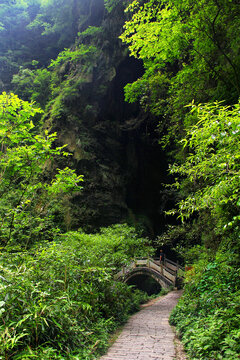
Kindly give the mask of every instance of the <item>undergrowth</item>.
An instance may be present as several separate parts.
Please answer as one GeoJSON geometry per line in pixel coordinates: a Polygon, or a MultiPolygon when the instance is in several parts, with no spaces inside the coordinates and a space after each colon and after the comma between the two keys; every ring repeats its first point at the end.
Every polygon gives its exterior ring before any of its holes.
{"type": "Polygon", "coordinates": [[[207,258],[199,260],[187,275],[184,293],[177,306],[172,313],[170,319],[171,324],[176,326],[177,330],[181,337],[186,350],[191,360],[235,360],[240,358],[240,268],[234,263],[233,254],[230,252],[222,253],[219,251],[216,257],[210,261],[207,258]]]}
{"type": "Polygon", "coordinates": [[[123,225],[116,225],[109,228],[102,229],[99,234],[89,235],[79,232],[74,232],[63,235],[56,241],[40,245],[28,252],[15,253],[11,252],[2,252],[0,259],[0,359],[9,360],[20,360],[36,359],[40,360],[55,359],[89,360],[94,359],[105,350],[108,345],[109,334],[127,319],[128,315],[138,309],[140,303],[147,300],[147,295],[139,291],[134,291],[124,283],[113,281],[113,274],[121,266],[134,256],[146,255],[152,250],[146,243],[146,239],[141,238],[136,235],[133,228],[123,225]]]}

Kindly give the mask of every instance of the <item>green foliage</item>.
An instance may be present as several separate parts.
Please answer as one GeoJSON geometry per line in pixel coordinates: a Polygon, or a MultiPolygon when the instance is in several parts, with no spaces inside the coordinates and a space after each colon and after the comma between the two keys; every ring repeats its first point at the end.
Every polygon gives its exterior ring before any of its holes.
{"type": "MultiPolygon", "coordinates": [[[[136,233],[135,228],[123,225],[114,225],[107,228],[102,228],[99,235],[89,235],[89,240],[92,244],[88,246],[93,250],[92,259],[96,257],[94,261],[101,262],[102,266],[107,266],[112,267],[116,266],[119,267],[128,262],[130,258],[146,256],[146,254],[151,255],[153,254],[153,249],[149,245],[147,239],[141,237],[136,233]],[[110,253],[110,259],[108,257],[110,253]],[[111,239],[111,242],[108,240],[111,239]]],[[[74,232],[71,232],[66,235],[77,240],[81,242],[82,240],[86,241],[85,234],[78,233],[74,232]]]]}
{"type": "Polygon", "coordinates": [[[189,218],[194,212],[207,212],[215,222],[216,227],[215,231],[222,235],[224,230],[235,231],[239,239],[239,203],[240,168],[239,164],[240,154],[239,136],[240,128],[240,105],[239,103],[232,107],[224,106],[218,103],[194,106],[193,103],[191,112],[197,113],[198,123],[187,130],[186,138],[181,141],[189,150],[188,154],[183,164],[179,165],[175,164],[171,167],[171,173],[187,179],[187,183],[180,184],[180,178],[176,179],[175,186],[183,189],[187,187],[188,194],[178,205],[179,212],[182,219],[189,218]]]}
{"type": "Polygon", "coordinates": [[[120,0],[104,0],[104,3],[105,7],[109,13],[112,12],[113,9],[119,4],[120,0]]]}
{"type": "Polygon", "coordinates": [[[79,182],[83,180],[81,176],[77,176],[74,171],[67,168],[58,171],[55,179],[48,183],[44,178],[44,171],[46,172],[49,167],[51,162],[55,157],[70,155],[64,151],[64,147],[52,147],[57,138],[56,133],[49,134],[46,130],[43,135],[37,134],[34,130],[34,125],[31,119],[35,114],[42,111],[34,107],[32,103],[20,100],[16,95],[3,93],[0,97],[0,139],[1,143],[0,160],[0,191],[1,195],[0,204],[0,216],[1,220],[0,237],[1,243],[4,245],[15,243],[21,244],[27,246],[32,242],[42,237],[44,231],[46,231],[45,238],[55,231],[52,223],[53,219],[54,208],[57,202],[59,202],[64,193],[71,194],[72,191],[80,190],[79,182]]]}
{"type": "Polygon", "coordinates": [[[42,35],[45,36],[57,35],[60,37],[58,39],[60,43],[68,42],[69,43],[74,40],[74,35],[76,35],[76,31],[77,27],[81,24],[81,20],[86,18],[82,15],[81,17],[81,11],[84,6],[84,1],[77,5],[76,0],[40,0],[40,4],[41,6],[33,21],[28,24],[28,29],[33,30],[40,30],[42,35]]]}
{"type": "Polygon", "coordinates": [[[91,57],[96,53],[96,47],[82,44],[74,50],[66,49],[59,54],[56,60],[51,60],[51,64],[50,64],[49,68],[58,66],[68,61],[74,64],[76,62],[80,60],[81,60],[82,63],[85,59],[87,60],[91,57]]]}
{"type": "MultiPolygon", "coordinates": [[[[87,0],[75,1],[77,0],[27,0],[5,1],[1,1],[0,12],[0,63],[1,67],[0,74],[0,89],[4,90],[12,89],[11,84],[12,76],[18,72],[20,66],[32,70],[32,60],[39,62],[39,67],[47,66],[51,58],[56,58],[59,52],[72,44],[82,26],[91,15],[92,3],[87,0]]],[[[18,94],[22,97],[24,95],[18,94]]]]}
{"type": "Polygon", "coordinates": [[[51,81],[52,79],[51,72],[44,68],[40,69],[32,70],[28,68],[20,68],[18,74],[13,75],[12,83],[14,87],[16,93],[20,96],[25,100],[30,100],[35,102],[43,108],[50,99],[51,97],[51,81]]]}
{"type": "Polygon", "coordinates": [[[203,218],[201,223],[198,218],[197,220],[187,223],[182,223],[178,225],[169,225],[163,234],[159,235],[155,241],[159,247],[167,246],[171,248],[172,251],[175,251],[177,256],[186,264],[191,263],[196,260],[192,255],[190,250],[196,251],[198,255],[201,253],[202,243],[206,243],[204,240],[204,236],[205,232],[210,233],[212,244],[213,238],[212,233],[206,225],[206,221],[202,225],[203,218]]]}
{"type": "Polygon", "coordinates": [[[168,100],[166,95],[170,85],[170,81],[165,74],[159,72],[149,77],[148,79],[146,75],[131,84],[127,84],[124,89],[125,93],[125,100],[130,103],[134,102],[139,101],[141,106],[146,112],[150,112],[157,116],[162,116],[166,111],[165,109],[168,103],[168,100]]]}
{"type": "MultiPolygon", "coordinates": [[[[229,103],[236,102],[240,94],[239,89],[239,69],[240,65],[234,33],[235,29],[239,28],[239,21],[240,5],[236,2],[222,0],[218,1],[210,0],[193,1],[166,0],[159,2],[154,0],[142,1],[135,0],[131,2],[127,10],[130,15],[130,20],[125,23],[125,30],[120,37],[124,43],[128,45],[131,55],[142,60],[146,69],[142,78],[135,83],[126,86],[126,99],[131,102],[138,100],[143,104],[145,109],[150,110],[154,115],[161,116],[160,120],[165,126],[169,136],[165,136],[162,140],[164,145],[171,138],[177,138],[181,136],[182,125],[185,121],[186,109],[183,107],[194,99],[196,103],[212,100],[225,100],[229,103]],[[158,84],[153,80],[158,78],[158,84]]],[[[190,123],[194,123],[194,117],[190,123]]]]}
{"type": "Polygon", "coordinates": [[[113,274],[122,265],[134,255],[145,254],[152,250],[148,245],[147,241],[138,237],[133,229],[125,225],[117,225],[101,230],[101,233],[89,235],[79,232],[66,233],[59,240],[37,246],[29,252],[12,254],[2,253],[0,257],[0,271],[6,282],[0,278],[0,309],[1,314],[0,331],[0,356],[14,360],[26,358],[49,359],[96,359],[96,355],[106,349],[108,336],[113,329],[127,318],[127,314],[138,309],[139,303],[147,298],[138,292],[134,293],[128,285],[113,281],[113,274]],[[144,242],[147,247],[143,247],[144,242]]]}
{"type": "Polygon", "coordinates": [[[87,29],[82,32],[80,32],[79,31],[78,36],[82,38],[90,37],[94,37],[99,34],[103,32],[103,31],[102,27],[91,26],[90,25],[87,29]]]}
{"type": "Polygon", "coordinates": [[[172,313],[170,320],[173,325],[176,325],[186,349],[189,355],[192,360],[203,359],[207,360],[214,359],[228,360],[237,359],[240,351],[240,320],[239,315],[240,293],[239,270],[234,265],[234,254],[230,251],[228,252],[218,252],[214,261],[209,261],[208,255],[199,260],[188,274],[186,281],[184,294],[179,303],[172,313]]]}

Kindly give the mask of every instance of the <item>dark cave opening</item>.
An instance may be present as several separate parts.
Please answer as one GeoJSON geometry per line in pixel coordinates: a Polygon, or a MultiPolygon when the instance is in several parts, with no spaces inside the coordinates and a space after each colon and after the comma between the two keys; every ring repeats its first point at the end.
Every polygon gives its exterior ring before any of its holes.
{"type": "MultiPolygon", "coordinates": [[[[164,195],[164,183],[168,183],[168,167],[166,155],[159,144],[159,134],[157,130],[159,120],[143,112],[138,103],[130,104],[124,101],[124,85],[133,82],[141,76],[143,72],[142,63],[133,58],[125,57],[122,61],[115,65],[116,74],[110,82],[104,95],[97,97],[99,106],[96,118],[93,116],[91,125],[89,117],[86,124],[87,132],[92,142],[90,150],[92,158],[79,161],[79,173],[87,174],[85,179],[89,178],[89,187],[85,186],[82,199],[86,200],[88,204],[88,210],[78,216],[80,220],[78,226],[82,226],[96,229],[102,226],[108,226],[114,223],[125,222],[144,230],[143,236],[148,236],[153,239],[165,230],[166,222],[164,211],[169,202],[169,196],[164,195]]],[[[97,110],[95,97],[93,103],[97,110]]],[[[80,200],[76,199],[76,204],[80,200]]]]}
{"type": "Polygon", "coordinates": [[[147,293],[149,296],[158,294],[161,290],[161,285],[154,279],[151,276],[147,275],[136,275],[128,280],[127,283],[127,284],[132,286],[147,293]]]}
{"type": "Polygon", "coordinates": [[[127,220],[134,224],[140,223],[145,230],[147,235],[153,238],[164,231],[166,223],[166,219],[164,211],[167,208],[172,208],[169,205],[169,197],[164,196],[165,189],[163,184],[169,182],[168,177],[168,165],[166,155],[159,144],[159,134],[157,130],[159,120],[152,116],[147,115],[141,109],[137,103],[131,104],[127,103],[124,99],[124,87],[127,83],[131,83],[143,75],[143,67],[142,62],[130,57],[126,57],[117,68],[117,72],[108,95],[108,109],[103,112],[119,123],[121,131],[118,135],[122,146],[122,152],[119,161],[123,174],[125,174],[125,199],[126,205],[129,211],[127,220]]]}
{"type": "Polygon", "coordinates": [[[167,164],[165,155],[160,146],[155,139],[146,139],[136,136],[129,137],[127,160],[128,166],[127,172],[129,175],[128,182],[126,188],[126,202],[129,209],[131,209],[137,222],[142,222],[142,225],[146,227],[149,233],[149,236],[154,237],[162,232],[166,223],[166,219],[164,211],[168,205],[167,203],[169,199],[164,198],[163,194],[165,189],[163,184],[166,183],[168,165],[167,164]]]}

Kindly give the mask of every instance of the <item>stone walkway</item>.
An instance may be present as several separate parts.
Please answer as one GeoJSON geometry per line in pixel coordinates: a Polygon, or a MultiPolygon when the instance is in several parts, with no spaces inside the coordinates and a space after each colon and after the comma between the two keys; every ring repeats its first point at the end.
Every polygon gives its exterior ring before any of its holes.
{"type": "Polygon", "coordinates": [[[109,349],[107,354],[101,357],[100,360],[174,360],[176,357],[174,342],[174,334],[168,322],[168,319],[171,311],[176,304],[181,294],[181,291],[172,291],[165,296],[159,299],[151,305],[145,307],[140,311],[132,316],[124,327],[120,335],[115,342],[109,349]]]}

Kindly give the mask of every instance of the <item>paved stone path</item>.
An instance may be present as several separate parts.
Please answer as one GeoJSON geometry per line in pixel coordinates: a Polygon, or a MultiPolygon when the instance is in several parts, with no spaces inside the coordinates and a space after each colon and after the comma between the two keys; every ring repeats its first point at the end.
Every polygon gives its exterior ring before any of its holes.
{"type": "Polygon", "coordinates": [[[147,306],[137,313],[132,316],[124,327],[120,335],[115,342],[109,349],[107,354],[101,357],[100,360],[174,360],[175,357],[174,334],[168,322],[168,319],[171,311],[176,304],[181,294],[181,291],[173,291],[156,301],[153,305],[147,306]]]}

